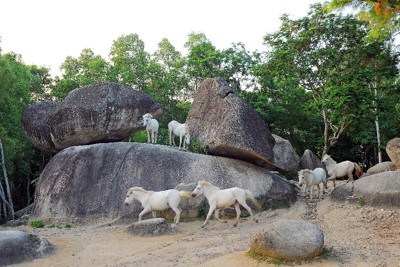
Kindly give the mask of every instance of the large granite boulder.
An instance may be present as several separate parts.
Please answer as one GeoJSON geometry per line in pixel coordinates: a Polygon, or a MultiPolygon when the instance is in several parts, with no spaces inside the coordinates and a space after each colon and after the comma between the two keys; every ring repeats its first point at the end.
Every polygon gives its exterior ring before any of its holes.
{"type": "Polygon", "coordinates": [[[396,169],[396,167],[392,161],[388,161],[384,162],[378,163],[377,164],[368,169],[365,175],[371,175],[383,172],[390,171],[395,171],[396,169]]]}
{"type": "Polygon", "coordinates": [[[336,187],[332,192],[331,199],[338,201],[346,201],[351,195],[353,199],[363,199],[367,204],[378,207],[393,207],[397,208],[400,207],[400,171],[388,171],[380,173],[364,176],[354,182],[354,187],[350,182],[336,187]]]}
{"type": "Polygon", "coordinates": [[[181,184],[194,185],[199,179],[205,179],[222,189],[236,186],[252,191],[261,203],[276,200],[287,203],[295,199],[295,189],[284,177],[275,172],[270,172],[261,167],[239,160],[182,151],[173,147],[155,144],[146,144],[122,142],[111,143],[69,147],[56,154],[43,170],[36,188],[33,212],[32,217],[69,219],[74,218],[100,217],[109,219],[132,218],[136,220],[139,213],[143,209],[138,201],[134,201],[130,206],[124,206],[124,200],[128,189],[133,186],[140,186],[147,190],[159,191],[174,188],[181,184]]]}
{"type": "Polygon", "coordinates": [[[162,106],[153,102],[150,97],[134,89],[122,86],[118,84],[105,82],[106,83],[97,83],[73,90],[68,95],[62,102],[39,102],[28,106],[24,109],[22,117],[22,125],[26,134],[33,144],[33,145],[42,150],[53,152],[57,152],[67,147],[76,145],[89,144],[101,142],[109,142],[122,140],[130,136],[134,132],[144,128],[142,124],[142,116],[146,113],[152,113],[154,118],[159,118],[162,114],[162,106]]]}
{"type": "Polygon", "coordinates": [[[297,174],[297,173],[299,169],[299,163],[300,159],[293,147],[289,141],[283,138],[273,134],[273,136],[275,140],[275,146],[273,147],[274,157],[274,164],[281,169],[287,172],[298,175],[297,174]]]}
{"type": "Polygon", "coordinates": [[[204,80],[198,88],[186,121],[190,128],[191,140],[200,140],[205,146],[209,154],[239,159],[273,170],[278,168],[274,164],[273,148],[275,144],[275,140],[269,130],[267,125],[263,120],[254,110],[235,95],[233,89],[221,78],[215,78],[204,80]]]}
{"type": "Polygon", "coordinates": [[[283,219],[268,225],[252,237],[250,243],[250,250],[255,253],[260,255],[289,260],[300,260],[314,257],[319,255],[323,252],[324,240],[324,234],[322,230],[314,224],[310,222],[302,220],[289,220],[283,219]]]}
{"type": "Polygon", "coordinates": [[[396,170],[400,170],[400,138],[395,138],[393,139],[392,139],[388,142],[386,147],[386,151],[389,157],[395,166],[396,168],[396,170]]]}
{"type": "Polygon", "coordinates": [[[366,176],[354,182],[354,195],[362,198],[369,204],[379,207],[400,207],[400,172],[396,171],[388,171],[372,175],[366,176]]]}
{"type": "Polygon", "coordinates": [[[300,169],[308,169],[313,170],[316,168],[325,168],[321,161],[311,150],[307,149],[306,149],[301,157],[299,165],[300,165],[300,169]]]}
{"type": "Polygon", "coordinates": [[[45,238],[41,237],[21,231],[0,231],[0,266],[4,266],[21,263],[21,262],[32,261],[37,258],[46,257],[54,253],[56,249],[45,238]]]}

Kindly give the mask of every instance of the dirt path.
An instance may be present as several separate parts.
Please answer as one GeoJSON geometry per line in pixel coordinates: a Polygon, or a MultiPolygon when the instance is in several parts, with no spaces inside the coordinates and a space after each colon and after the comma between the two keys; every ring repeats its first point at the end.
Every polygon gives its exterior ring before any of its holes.
{"type": "Polygon", "coordinates": [[[268,266],[278,265],[270,260],[258,261],[248,255],[250,237],[267,224],[283,218],[298,219],[304,219],[314,222],[324,231],[326,252],[323,256],[311,260],[294,262],[283,262],[279,266],[306,266],[329,267],[337,266],[350,267],[395,267],[400,266],[400,210],[378,209],[354,204],[332,202],[328,199],[310,201],[304,198],[297,201],[290,209],[281,209],[263,212],[256,215],[259,220],[258,225],[250,219],[243,219],[237,227],[233,227],[231,219],[226,225],[213,220],[205,229],[200,228],[202,221],[188,222],[181,222],[178,234],[166,236],[147,238],[132,236],[124,232],[127,225],[101,226],[74,226],[69,229],[48,228],[34,229],[26,226],[19,229],[46,237],[57,249],[57,253],[49,258],[39,259],[29,263],[18,264],[14,266],[35,267],[49,266],[53,267],[78,266],[92,267],[157,266],[200,266],[205,267],[218,266],[245,267],[268,266]]]}

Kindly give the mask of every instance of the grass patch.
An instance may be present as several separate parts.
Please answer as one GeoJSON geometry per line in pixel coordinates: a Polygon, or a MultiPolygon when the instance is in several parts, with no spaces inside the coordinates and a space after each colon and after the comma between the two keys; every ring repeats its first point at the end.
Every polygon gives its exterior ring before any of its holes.
{"type": "Polygon", "coordinates": [[[322,252],[320,256],[318,256],[324,259],[328,259],[330,255],[330,252],[332,252],[328,249],[324,247],[322,252]]]}
{"type": "Polygon", "coordinates": [[[366,204],[366,202],[364,198],[360,197],[357,199],[357,204],[361,206],[365,206],[366,204]]]}
{"type": "Polygon", "coordinates": [[[194,153],[203,154],[207,155],[208,153],[207,149],[203,143],[202,142],[202,141],[195,139],[196,140],[192,140],[189,146],[190,151],[192,151],[194,153]]]}
{"type": "Polygon", "coordinates": [[[30,223],[31,227],[36,228],[45,228],[43,227],[50,228],[56,228],[61,229],[65,228],[67,229],[72,228],[72,225],[68,223],[63,223],[65,224],[59,223],[51,223],[46,225],[43,221],[39,220],[32,220],[30,223]]]}
{"type": "Polygon", "coordinates": [[[30,222],[30,226],[34,228],[42,228],[46,225],[42,222],[44,221],[38,220],[33,220],[31,221],[30,222]]]}
{"type": "Polygon", "coordinates": [[[250,217],[250,213],[246,210],[245,211],[241,211],[241,215],[240,216],[241,218],[245,218],[250,217]]]}
{"type": "Polygon", "coordinates": [[[266,262],[270,264],[278,265],[278,266],[283,264],[287,262],[284,259],[280,258],[273,258],[263,255],[258,254],[250,250],[247,254],[252,258],[258,261],[259,262],[266,262]]]}
{"type": "Polygon", "coordinates": [[[40,239],[37,235],[33,234],[28,234],[29,237],[34,243],[39,244],[40,244],[40,239]]]}
{"type": "Polygon", "coordinates": [[[204,208],[205,207],[199,207],[198,210],[198,217],[201,218],[206,218],[206,212],[204,208]]]}
{"type": "Polygon", "coordinates": [[[281,258],[274,258],[267,261],[270,263],[275,265],[279,265],[277,266],[284,264],[285,262],[285,260],[281,258]]]}

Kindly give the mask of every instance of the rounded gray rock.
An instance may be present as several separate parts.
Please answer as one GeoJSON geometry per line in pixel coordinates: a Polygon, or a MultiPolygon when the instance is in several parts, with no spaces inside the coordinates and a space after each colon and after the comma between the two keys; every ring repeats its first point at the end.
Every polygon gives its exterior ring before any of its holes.
{"type": "Polygon", "coordinates": [[[314,224],[303,220],[281,220],[269,225],[251,238],[250,245],[250,250],[254,253],[271,257],[289,260],[298,260],[310,258],[320,255],[323,251],[324,243],[324,234],[322,230],[314,224]]]}
{"type": "Polygon", "coordinates": [[[163,218],[152,218],[154,219],[143,220],[139,222],[134,223],[127,228],[127,232],[132,235],[143,236],[148,237],[153,236],[157,236],[171,234],[175,233],[177,231],[163,218]]]}
{"type": "Polygon", "coordinates": [[[366,176],[354,182],[354,196],[364,199],[368,204],[379,207],[400,207],[400,171],[387,171],[385,172],[379,173],[372,175],[366,176]]]}
{"type": "Polygon", "coordinates": [[[32,261],[37,258],[44,257],[52,254],[55,250],[53,246],[45,239],[41,237],[23,232],[24,231],[0,231],[0,266],[5,266],[10,265],[28,261],[32,261]]]}

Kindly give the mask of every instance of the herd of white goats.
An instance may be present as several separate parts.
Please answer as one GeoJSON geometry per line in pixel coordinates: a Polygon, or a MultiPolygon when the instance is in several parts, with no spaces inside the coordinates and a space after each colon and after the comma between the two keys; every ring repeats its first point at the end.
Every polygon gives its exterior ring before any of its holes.
{"type": "MultiPolygon", "coordinates": [[[[244,207],[249,213],[254,221],[258,222],[254,216],[251,209],[246,203],[246,199],[250,199],[257,208],[261,210],[261,206],[250,191],[236,187],[221,190],[221,189],[204,180],[200,180],[193,192],[179,191],[175,189],[171,189],[163,191],[148,191],[140,187],[132,187],[128,190],[124,205],[130,205],[134,199],[138,200],[141,204],[143,208],[139,215],[139,222],[144,214],[151,212],[154,219],[156,216],[156,212],[171,208],[175,213],[174,223],[179,224],[180,216],[181,211],[178,206],[182,198],[193,198],[199,195],[204,195],[208,201],[210,207],[206,218],[202,226],[203,227],[207,224],[213,212],[215,218],[221,222],[227,222],[219,218],[219,210],[234,205],[236,213],[235,227],[238,223],[241,212],[240,205],[244,207]]],[[[324,184],[322,190],[327,189],[327,182],[332,179],[334,187],[336,186],[335,179],[348,175],[348,182],[353,182],[354,176],[357,178],[361,176],[361,169],[358,164],[350,161],[345,161],[338,163],[332,159],[329,155],[324,155],[321,162],[325,165],[327,172],[322,168],[317,168],[313,170],[303,169],[298,172],[299,184],[301,188],[304,184],[304,191],[309,190],[311,200],[313,197],[313,190],[316,185],[318,189],[317,197],[319,198],[320,194],[320,183],[324,184]]],[[[185,123],[182,124],[174,120],[168,124],[168,129],[170,145],[175,145],[174,137],[178,135],[180,139],[179,148],[183,147],[185,150],[185,144],[190,145],[190,139],[189,126],[185,123]]],[[[158,121],[148,113],[143,116],[144,126],[146,126],[147,135],[149,143],[157,143],[157,137],[159,125],[158,121]]]]}

